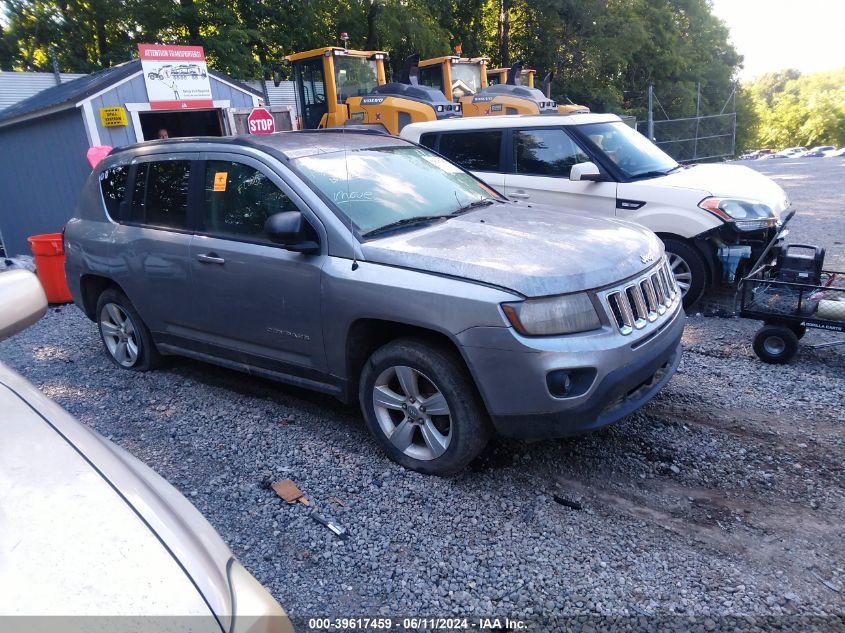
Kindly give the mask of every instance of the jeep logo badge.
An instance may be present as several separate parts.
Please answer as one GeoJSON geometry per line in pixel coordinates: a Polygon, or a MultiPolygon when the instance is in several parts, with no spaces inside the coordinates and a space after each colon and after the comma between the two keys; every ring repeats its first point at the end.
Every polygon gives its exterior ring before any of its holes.
{"type": "Polygon", "coordinates": [[[650,253],[648,253],[640,256],[641,261],[643,264],[647,264],[653,261],[654,259],[654,255],[650,253]]]}

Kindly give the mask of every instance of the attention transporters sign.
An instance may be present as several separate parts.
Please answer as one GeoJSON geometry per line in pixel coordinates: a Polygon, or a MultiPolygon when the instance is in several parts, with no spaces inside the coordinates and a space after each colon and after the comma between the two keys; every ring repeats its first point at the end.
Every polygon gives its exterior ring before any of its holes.
{"type": "Polygon", "coordinates": [[[138,46],[148,98],[152,109],[174,109],[213,108],[213,102],[207,66],[203,48],[198,46],[180,46],[144,44],[138,46]]]}

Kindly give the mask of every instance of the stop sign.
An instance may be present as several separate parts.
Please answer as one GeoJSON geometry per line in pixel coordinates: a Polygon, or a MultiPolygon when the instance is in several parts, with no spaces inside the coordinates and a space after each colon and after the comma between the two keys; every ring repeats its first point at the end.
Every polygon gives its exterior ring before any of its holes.
{"type": "Polygon", "coordinates": [[[276,132],[274,118],[270,112],[265,108],[261,107],[257,107],[252,110],[247,119],[249,134],[270,134],[276,132]]]}

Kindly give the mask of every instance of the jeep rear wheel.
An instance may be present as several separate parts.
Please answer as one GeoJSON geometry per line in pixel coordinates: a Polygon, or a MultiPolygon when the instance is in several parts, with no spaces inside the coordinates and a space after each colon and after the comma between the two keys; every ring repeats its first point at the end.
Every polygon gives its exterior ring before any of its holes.
{"type": "Polygon", "coordinates": [[[162,360],[152,340],[150,332],[126,296],[115,288],[107,288],[99,297],[96,310],[98,328],[105,348],[112,361],[121,368],[130,370],[143,371],[159,366],[162,360]]]}
{"type": "Polygon", "coordinates": [[[360,381],[359,396],[361,407],[368,427],[390,458],[407,468],[428,474],[451,475],[461,471],[481,453],[490,436],[490,426],[476,389],[460,360],[448,349],[411,339],[403,339],[389,343],[375,352],[365,364],[360,381]]]}

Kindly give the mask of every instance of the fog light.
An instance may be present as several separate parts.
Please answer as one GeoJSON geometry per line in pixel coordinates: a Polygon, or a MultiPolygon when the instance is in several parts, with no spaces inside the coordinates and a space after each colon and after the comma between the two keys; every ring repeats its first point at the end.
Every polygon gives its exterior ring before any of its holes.
{"type": "Polygon", "coordinates": [[[547,374],[547,386],[550,393],[553,397],[560,398],[570,398],[582,395],[588,391],[592,385],[596,377],[597,373],[594,368],[577,368],[579,369],[553,370],[547,374]]]}
{"type": "Polygon", "coordinates": [[[556,397],[564,397],[568,396],[572,386],[572,378],[568,371],[562,370],[558,370],[549,373],[547,377],[547,382],[550,393],[556,397]]]}

